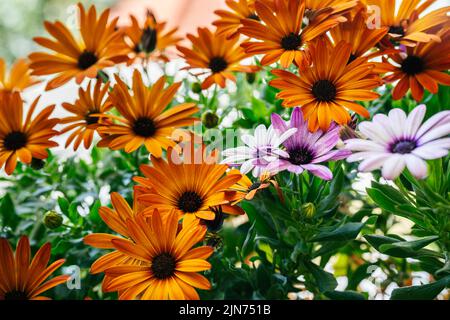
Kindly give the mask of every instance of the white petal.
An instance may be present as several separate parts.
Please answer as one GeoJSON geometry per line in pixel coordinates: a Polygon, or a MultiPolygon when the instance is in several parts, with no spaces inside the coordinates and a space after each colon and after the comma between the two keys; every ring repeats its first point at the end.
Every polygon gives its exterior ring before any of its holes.
{"type": "Polygon", "coordinates": [[[448,127],[450,123],[450,111],[444,111],[436,114],[427,120],[420,128],[417,133],[416,137],[419,138],[421,137],[428,132],[433,129],[435,129],[440,126],[446,126],[448,127]]]}
{"type": "Polygon", "coordinates": [[[267,130],[265,126],[266,125],[261,124],[256,128],[254,133],[255,133],[256,144],[257,146],[266,145],[267,143],[267,130]]]}
{"type": "Polygon", "coordinates": [[[444,157],[448,155],[448,150],[442,148],[431,146],[430,147],[427,143],[426,145],[421,146],[413,150],[411,153],[423,159],[427,160],[431,160],[440,158],[444,157]]]}
{"type": "Polygon", "coordinates": [[[349,149],[353,151],[376,151],[385,152],[386,148],[380,144],[374,142],[369,140],[359,139],[350,139],[345,141],[346,147],[346,149],[349,149]]]}
{"type": "Polygon", "coordinates": [[[298,129],[296,128],[291,128],[289,129],[279,136],[276,146],[279,146],[281,144],[286,140],[296,133],[298,129]]]}
{"type": "Polygon", "coordinates": [[[245,134],[241,136],[241,140],[247,145],[250,147],[255,147],[256,145],[256,140],[254,136],[247,134],[245,134]]]}
{"type": "Polygon", "coordinates": [[[375,123],[367,122],[363,122],[359,125],[359,129],[363,135],[374,141],[380,142],[383,143],[389,143],[393,140],[391,136],[389,135],[387,131],[377,124],[375,123]]]}
{"type": "Polygon", "coordinates": [[[382,175],[385,179],[392,180],[396,179],[402,172],[404,170],[405,166],[405,161],[403,156],[402,155],[394,154],[386,160],[383,166],[382,171],[382,175]]]}
{"type": "Polygon", "coordinates": [[[405,156],[405,158],[406,164],[408,169],[414,177],[418,179],[422,179],[426,178],[427,174],[427,165],[425,161],[413,155],[410,154],[405,156]]]}
{"type": "Polygon", "coordinates": [[[426,106],[422,104],[413,109],[413,110],[408,116],[405,127],[405,136],[408,137],[413,137],[416,135],[417,131],[422,123],[423,120],[426,113],[426,106]]]}
{"type": "Polygon", "coordinates": [[[246,174],[251,171],[254,167],[254,159],[251,159],[243,163],[240,169],[240,171],[242,174],[246,174]]]}
{"type": "Polygon", "coordinates": [[[450,134],[450,122],[445,124],[439,125],[429,130],[429,131],[422,135],[418,141],[418,144],[421,145],[425,144],[427,142],[446,136],[450,134]]]}
{"type": "Polygon", "coordinates": [[[391,155],[386,153],[384,154],[378,154],[367,157],[361,162],[358,168],[359,171],[365,172],[369,172],[378,169],[382,167],[386,161],[388,161],[391,156],[391,155]]]}
{"type": "Polygon", "coordinates": [[[395,135],[395,137],[399,138],[403,136],[403,131],[405,127],[406,117],[407,119],[405,112],[402,110],[398,108],[391,110],[388,115],[390,120],[391,124],[393,124],[391,127],[395,135]]]}

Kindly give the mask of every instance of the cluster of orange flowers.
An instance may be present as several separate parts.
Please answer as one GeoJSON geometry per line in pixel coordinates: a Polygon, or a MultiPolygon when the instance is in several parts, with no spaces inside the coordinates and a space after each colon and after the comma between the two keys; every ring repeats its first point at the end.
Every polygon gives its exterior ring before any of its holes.
{"type": "MultiPolygon", "coordinates": [[[[75,35],[61,22],[45,22],[45,28],[53,38],[37,37],[34,42],[49,50],[30,54],[29,60],[18,60],[7,75],[5,62],[0,59],[0,168],[5,167],[6,174],[12,174],[18,161],[28,164],[48,157],[47,149],[58,145],[50,140],[57,135],[70,132],[66,144],[77,150],[82,143],[86,149],[91,146],[96,132],[101,136],[99,147],[132,152],[144,146],[151,155],[152,166],[141,166],[144,177],[136,177],[133,209],[118,193],[110,195],[114,210],[105,207],[100,210],[101,217],[112,230],[121,235],[93,234],[85,238],[86,243],[98,248],[114,250],[95,262],[90,271],[106,273],[103,291],[118,291],[121,299],[196,299],[198,295],[194,288],[210,289],[210,282],[197,272],[208,270],[211,266],[206,260],[214,250],[207,246],[192,247],[204,240],[207,226],[223,214],[243,214],[242,209],[235,205],[244,198],[250,199],[256,191],[275,182],[264,176],[256,187],[247,177],[216,162],[216,153],[207,155],[203,147],[196,150],[189,148],[182,153],[178,149],[182,134],[178,129],[193,124],[199,108],[193,103],[172,104],[181,83],[167,86],[164,76],[149,88],[138,71],[134,72],[131,88],[116,74],[113,85],[100,80],[101,70],[111,66],[152,60],[169,61],[168,47],[176,46],[187,65],[185,69],[198,70],[204,78],[201,89],[207,89],[215,84],[224,88],[227,80],[236,81],[235,72],[254,73],[266,66],[278,63],[271,85],[281,90],[278,95],[285,107],[300,106],[310,131],[327,130],[333,121],[342,126],[352,120],[349,110],[367,118],[370,114],[358,101],[372,101],[380,96],[373,90],[386,83],[398,81],[393,92],[393,99],[401,99],[410,88],[413,98],[420,102],[426,89],[432,93],[438,93],[438,84],[450,85],[450,77],[445,71],[450,67],[450,22],[447,15],[448,7],[423,15],[424,11],[435,1],[403,0],[396,12],[396,0],[226,0],[229,10],[217,10],[216,29],[199,28],[197,35],[187,34],[191,47],[181,46],[175,29],[169,30],[149,12],[143,25],[132,15],[130,27],[118,27],[118,18],[109,20],[109,9],[98,15],[94,6],[86,10],[80,3],[79,36],[75,35]],[[46,91],[58,88],[73,79],[80,85],[85,78],[93,79],[84,90],[80,86],[78,99],[73,103],[63,103],[63,108],[74,115],[62,119],[50,118],[55,106],[49,106],[33,116],[40,98],[35,100],[24,117],[21,91],[41,81],[37,76],[53,76],[46,86],[46,91]],[[246,59],[260,55],[260,66],[242,64],[246,59]],[[371,18],[381,24],[375,27],[370,25],[371,18]],[[377,17],[371,10],[377,7],[381,16],[377,17]],[[65,125],[61,131],[54,130],[57,124],[65,125]],[[162,159],[163,151],[167,151],[168,161],[162,159]]],[[[43,269],[49,258],[29,263],[29,245],[24,238],[18,245],[15,267],[22,270],[10,274],[21,275],[23,270],[36,274],[43,273],[42,282],[29,284],[24,280],[7,279],[0,282],[0,297],[35,297],[46,289],[64,281],[60,277],[46,285],[39,286],[61,263],[43,269]]],[[[14,265],[12,249],[1,239],[0,271],[12,270],[14,265]]],[[[48,246],[37,254],[48,256],[48,246]]]]}

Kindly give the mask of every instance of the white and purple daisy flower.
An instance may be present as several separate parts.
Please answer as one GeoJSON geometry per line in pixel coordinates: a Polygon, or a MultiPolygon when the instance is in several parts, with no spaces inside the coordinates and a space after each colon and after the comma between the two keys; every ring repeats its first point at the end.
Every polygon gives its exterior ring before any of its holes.
{"type": "Polygon", "coordinates": [[[424,179],[427,175],[427,163],[423,160],[431,160],[447,156],[450,148],[450,137],[442,138],[450,134],[450,111],[444,111],[436,114],[422,124],[426,111],[426,105],[419,105],[407,116],[402,109],[392,109],[388,115],[376,114],[371,122],[362,122],[359,126],[360,132],[368,139],[355,139],[345,140],[346,148],[354,152],[346,161],[353,162],[361,161],[358,168],[361,172],[368,172],[382,168],[382,175],[385,179],[394,180],[402,173],[406,166],[413,176],[419,179],[424,179]]]}
{"type": "Polygon", "coordinates": [[[296,132],[296,129],[288,130],[279,135],[271,125],[268,129],[264,125],[260,125],[255,129],[254,136],[248,134],[242,135],[241,140],[247,145],[245,146],[223,150],[222,154],[225,159],[221,162],[234,166],[240,166],[241,173],[246,174],[253,170],[253,176],[258,177],[265,171],[267,166],[272,162],[276,160],[280,157],[288,157],[288,154],[284,151],[280,149],[280,145],[289,137],[296,132]]]}
{"type": "Polygon", "coordinates": [[[283,145],[285,146],[288,157],[284,156],[270,164],[267,168],[267,170],[274,173],[286,170],[300,175],[305,170],[325,180],[331,180],[334,176],[329,168],[319,164],[324,162],[338,160],[346,158],[351,153],[347,150],[335,150],[333,149],[339,141],[340,137],[340,129],[337,125],[332,124],[327,132],[319,130],[313,133],[308,130],[307,122],[305,121],[301,110],[298,107],[293,110],[289,125],[277,114],[272,114],[272,124],[277,131],[281,134],[287,132],[293,128],[297,128],[297,132],[284,141],[283,145]]]}

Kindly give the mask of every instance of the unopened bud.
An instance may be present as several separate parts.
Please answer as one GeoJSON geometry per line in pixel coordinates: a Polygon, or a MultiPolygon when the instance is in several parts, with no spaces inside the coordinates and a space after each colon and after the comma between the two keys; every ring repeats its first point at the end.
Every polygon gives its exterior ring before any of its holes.
{"type": "Polygon", "coordinates": [[[45,165],[45,161],[41,159],[33,158],[32,159],[30,166],[31,168],[35,170],[39,170],[43,169],[45,165]]]}
{"type": "Polygon", "coordinates": [[[256,78],[256,73],[247,73],[246,75],[246,79],[249,84],[253,84],[255,82],[256,78]]]}
{"type": "Polygon", "coordinates": [[[312,203],[309,202],[304,204],[301,207],[301,213],[306,217],[310,219],[314,217],[316,213],[316,206],[312,203]]]}
{"type": "Polygon", "coordinates": [[[196,82],[192,84],[191,88],[194,93],[198,94],[202,92],[202,87],[200,83],[196,82]]]}
{"type": "Polygon", "coordinates": [[[47,228],[51,229],[55,229],[61,226],[63,222],[63,216],[54,211],[49,211],[45,213],[44,218],[44,223],[47,228]]]}
{"type": "Polygon", "coordinates": [[[205,113],[204,113],[202,117],[202,122],[205,127],[209,129],[216,128],[219,122],[219,117],[214,113],[209,111],[205,113]]]}

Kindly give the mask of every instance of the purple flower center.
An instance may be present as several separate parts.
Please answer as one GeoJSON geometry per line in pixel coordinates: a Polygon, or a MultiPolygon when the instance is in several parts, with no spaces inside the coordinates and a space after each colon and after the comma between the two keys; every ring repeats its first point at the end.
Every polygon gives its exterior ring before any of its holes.
{"type": "Polygon", "coordinates": [[[407,154],[411,153],[417,146],[417,145],[416,141],[410,140],[400,140],[391,145],[391,147],[390,149],[392,153],[407,154]]]}
{"type": "Polygon", "coordinates": [[[290,162],[295,165],[298,165],[307,164],[311,163],[314,158],[314,156],[313,152],[306,147],[299,147],[288,151],[290,157],[289,158],[289,162],[290,162]]]}

